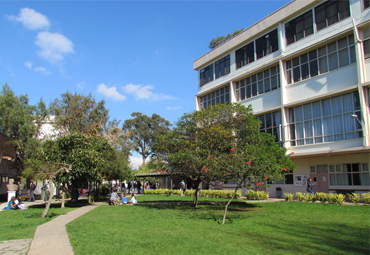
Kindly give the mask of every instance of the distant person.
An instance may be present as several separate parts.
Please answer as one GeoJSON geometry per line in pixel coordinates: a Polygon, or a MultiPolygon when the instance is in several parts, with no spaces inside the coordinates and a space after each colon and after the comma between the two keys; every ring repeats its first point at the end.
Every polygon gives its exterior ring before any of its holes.
{"type": "Polygon", "coordinates": [[[114,205],[118,204],[119,200],[119,197],[115,190],[114,189],[112,193],[111,194],[111,196],[109,201],[109,205],[114,205]]]}
{"type": "Polygon", "coordinates": [[[43,188],[44,188],[44,193],[45,191],[44,196],[44,201],[47,202],[49,198],[50,192],[49,186],[49,182],[46,182],[43,188]]]}
{"type": "Polygon", "coordinates": [[[127,199],[123,193],[121,194],[122,198],[121,204],[127,204],[127,199]]]}
{"type": "Polygon", "coordinates": [[[36,186],[33,182],[32,180],[30,183],[30,202],[35,202],[35,198],[34,193],[36,189],[36,186]]]}
{"type": "Polygon", "coordinates": [[[20,181],[18,181],[17,184],[17,188],[16,197],[20,197],[21,195],[21,190],[22,190],[20,181]]]}
{"type": "Polygon", "coordinates": [[[128,187],[128,193],[131,193],[131,188],[132,184],[129,180],[128,185],[127,189],[128,187]]]}
{"type": "Polygon", "coordinates": [[[141,188],[141,184],[139,180],[137,183],[137,188],[138,194],[140,194],[141,188]]]}
{"type": "Polygon", "coordinates": [[[314,194],[313,189],[313,183],[311,178],[309,178],[307,182],[307,192],[310,194],[314,194]]]}
{"type": "Polygon", "coordinates": [[[122,182],[121,185],[121,192],[125,194],[126,192],[126,187],[124,182],[122,182]]]}

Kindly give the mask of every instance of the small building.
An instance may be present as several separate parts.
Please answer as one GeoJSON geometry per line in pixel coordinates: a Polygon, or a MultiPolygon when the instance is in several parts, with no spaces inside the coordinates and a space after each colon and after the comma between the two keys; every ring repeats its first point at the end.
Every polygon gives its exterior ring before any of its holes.
{"type": "Polygon", "coordinates": [[[16,153],[14,145],[10,143],[13,141],[13,140],[2,132],[0,132],[0,187],[0,201],[7,201],[7,189],[6,185],[7,185],[10,178],[16,178],[17,174],[16,169],[13,168],[13,162],[12,162],[16,157],[16,153]]]}

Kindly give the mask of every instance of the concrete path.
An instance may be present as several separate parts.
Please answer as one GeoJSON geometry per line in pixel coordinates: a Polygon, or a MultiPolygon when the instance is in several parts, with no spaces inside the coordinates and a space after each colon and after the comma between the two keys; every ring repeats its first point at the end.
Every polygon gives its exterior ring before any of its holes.
{"type": "Polygon", "coordinates": [[[65,225],[84,214],[96,208],[99,204],[97,205],[91,205],[82,207],[67,213],[56,218],[48,222],[37,227],[34,237],[29,250],[28,255],[41,255],[45,254],[50,255],[50,254],[57,255],[74,255],[68,236],[65,225]]]}
{"type": "Polygon", "coordinates": [[[20,240],[6,241],[0,242],[0,254],[3,255],[15,255],[13,254],[22,255],[26,255],[29,249],[32,239],[24,239],[20,240]]]}

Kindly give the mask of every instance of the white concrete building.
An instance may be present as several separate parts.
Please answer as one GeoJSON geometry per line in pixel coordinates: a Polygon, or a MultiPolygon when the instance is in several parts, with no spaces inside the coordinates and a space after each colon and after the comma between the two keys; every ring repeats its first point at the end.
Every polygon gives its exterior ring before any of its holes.
{"type": "MultiPolygon", "coordinates": [[[[291,2],[194,61],[193,67],[198,73],[198,92],[195,98],[197,110],[219,103],[237,102],[243,105],[252,105],[254,112],[262,122],[261,131],[271,133],[276,136],[276,142],[288,149],[288,153],[299,169],[287,175],[284,181],[271,185],[267,190],[272,198],[277,196],[276,188],[281,188],[282,192],[306,192],[305,177],[312,178],[315,183],[314,192],[362,192],[369,191],[370,137],[369,133],[370,121],[369,113],[370,103],[370,0],[342,0],[338,1],[306,0],[296,0],[291,2]]],[[[234,187],[232,182],[225,182],[222,188],[227,189],[234,187]]]]}

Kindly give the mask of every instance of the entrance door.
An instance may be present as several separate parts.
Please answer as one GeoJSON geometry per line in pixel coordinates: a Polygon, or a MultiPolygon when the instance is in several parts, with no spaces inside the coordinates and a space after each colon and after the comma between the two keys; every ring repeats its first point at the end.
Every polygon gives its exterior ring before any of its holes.
{"type": "Polygon", "coordinates": [[[314,183],[313,190],[316,194],[316,192],[320,192],[329,193],[329,188],[328,169],[328,165],[318,165],[316,166],[311,166],[311,172],[310,177],[314,183]]]}

